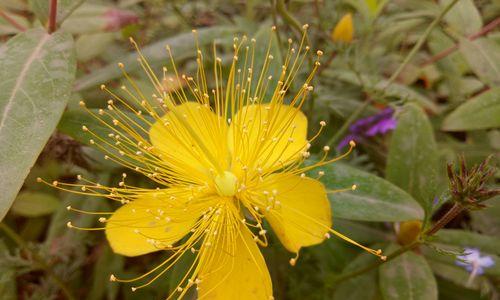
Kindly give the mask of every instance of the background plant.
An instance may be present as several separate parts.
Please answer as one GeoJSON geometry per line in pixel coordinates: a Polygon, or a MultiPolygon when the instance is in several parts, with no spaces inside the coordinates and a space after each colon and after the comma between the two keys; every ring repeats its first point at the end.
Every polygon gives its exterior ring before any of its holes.
{"type": "MultiPolygon", "coordinates": [[[[500,227],[497,191],[499,173],[494,167],[500,145],[500,5],[497,1],[432,0],[244,1],[177,1],[147,0],[94,1],[0,0],[0,185],[0,215],[3,219],[0,243],[0,295],[6,299],[157,299],[165,296],[178,275],[183,273],[181,264],[163,279],[141,291],[131,293],[128,286],[108,283],[109,273],[138,275],[161,259],[162,255],[125,259],[112,253],[101,234],[67,231],[68,205],[94,210],[105,210],[111,203],[76,195],[62,194],[35,183],[37,177],[57,178],[68,181],[75,180],[78,173],[113,185],[119,180],[123,170],[103,159],[102,155],[88,145],[88,138],[81,131],[82,122],[100,128],[92,118],[78,108],[78,102],[84,98],[88,107],[101,108],[107,99],[99,90],[100,83],[118,87],[123,79],[117,63],[125,63],[143,90],[150,94],[151,89],[127,40],[130,35],[140,44],[153,66],[159,69],[166,58],[165,45],[170,45],[182,71],[193,72],[195,49],[191,29],[198,28],[200,45],[210,51],[214,38],[221,52],[230,55],[232,36],[245,34],[267,41],[270,25],[279,28],[273,39],[273,57],[281,59],[289,38],[298,39],[304,22],[310,25],[309,44],[325,53],[321,68],[313,83],[314,91],[305,112],[313,124],[325,119],[329,125],[320,143],[335,149],[345,136],[354,133],[359,140],[355,152],[342,164],[324,169],[323,181],[329,189],[344,188],[356,183],[358,190],[331,196],[335,227],[362,242],[385,250],[390,259],[384,264],[335,239],[303,251],[297,265],[290,271],[287,254],[275,240],[264,250],[278,299],[498,299],[500,271],[500,227]],[[397,125],[392,133],[365,135],[368,126],[356,132],[351,125],[391,107],[397,125]],[[455,262],[465,247],[478,249],[496,262],[481,275],[473,276],[455,262]],[[349,12],[352,16],[352,37],[340,39],[333,34],[337,23],[349,12]],[[472,168],[493,154],[488,164],[472,168]]],[[[98,221],[90,216],[78,216],[81,226],[90,226],[98,221]]],[[[135,184],[148,185],[143,179],[130,177],[135,184]]]]}

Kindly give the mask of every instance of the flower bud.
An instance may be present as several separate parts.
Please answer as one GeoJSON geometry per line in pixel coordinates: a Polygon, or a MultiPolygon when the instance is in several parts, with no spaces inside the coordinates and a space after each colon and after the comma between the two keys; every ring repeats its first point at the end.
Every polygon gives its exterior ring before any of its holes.
{"type": "Polygon", "coordinates": [[[350,43],[352,41],[353,37],[354,30],[352,18],[352,13],[347,13],[349,14],[344,15],[337,24],[334,29],[331,36],[333,41],[336,42],[350,43]]]}
{"type": "Polygon", "coordinates": [[[399,225],[399,230],[397,234],[397,238],[398,242],[402,245],[408,245],[410,244],[418,238],[420,234],[422,226],[422,222],[418,220],[413,220],[415,221],[409,221],[401,222],[399,225]]]}

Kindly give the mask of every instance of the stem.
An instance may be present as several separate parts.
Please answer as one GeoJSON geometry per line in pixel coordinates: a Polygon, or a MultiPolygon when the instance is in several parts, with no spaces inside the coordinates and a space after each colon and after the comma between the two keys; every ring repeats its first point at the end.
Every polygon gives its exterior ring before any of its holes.
{"type": "Polygon", "coordinates": [[[424,232],[421,238],[416,240],[410,244],[402,247],[392,253],[388,255],[386,261],[378,261],[365,267],[355,271],[339,276],[335,279],[333,283],[336,284],[347,280],[351,278],[356,277],[364,273],[372,270],[376,268],[382,264],[391,260],[406,252],[415,248],[424,242],[426,238],[432,236],[452,220],[465,209],[463,206],[457,203],[455,203],[451,209],[439,220],[428,231],[424,232]]]}
{"type": "Polygon", "coordinates": [[[276,9],[278,13],[282,16],[285,22],[289,24],[293,27],[300,32],[302,31],[301,25],[287,10],[285,5],[284,0],[277,0],[276,5],[276,9]]]}
{"type": "Polygon", "coordinates": [[[2,10],[0,10],[0,16],[2,17],[8,22],[16,28],[21,31],[26,31],[26,28],[20,24],[14,19],[8,15],[2,10]]]}
{"type": "Polygon", "coordinates": [[[49,18],[48,29],[49,34],[51,34],[54,32],[55,32],[57,26],[56,22],[57,16],[57,0],[50,0],[49,18]]]}
{"type": "Polygon", "coordinates": [[[29,252],[34,261],[49,275],[60,288],[65,295],[67,299],[71,300],[75,300],[70,290],[65,284],[52,270],[47,264],[42,257],[30,249],[29,245],[24,241],[22,237],[17,234],[17,233],[4,223],[0,223],[0,230],[4,231],[5,234],[10,238],[21,248],[29,252]]]}
{"type": "Polygon", "coordinates": [[[447,213],[440,219],[428,230],[423,234],[426,236],[431,236],[441,229],[442,228],[462,212],[463,212],[464,208],[463,206],[456,202],[455,202],[451,209],[447,211],[447,213]]]}
{"type": "Polygon", "coordinates": [[[454,0],[449,3],[433,21],[427,28],[423,34],[412,49],[403,62],[398,68],[392,75],[387,82],[382,91],[384,91],[391,85],[404,69],[413,58],[423,45],[426,40],[432,31],[438,24],[443,18],[446,14],[459,0],[454,0]]]}
{"type": "MultiPolygon", "coordinates": [[[[428,60],[421,64],[421,67],[423,67],[433,63],[442,59],[457,50],[459,46],[458,44],[455,45],[450,47],[442,51],[430,58],[428,60]]],[[[467,37],[470,41],[472,41],[488,33],[500,25],[500,17],[494,20],[485,26],[479,31],[478,32],[467,37]]]]}
{"type": "Polygon", "coordinates": [[[362,103],[348,118],[341,127],[335,134],[327,143],[327,145],[331,146],[331,147],[335,145],[338,141],[345,133],[349,127],[361,114],[369,105],[372,102],[370,98],[369,98],[362,103]]]}
{"type": "Polygon", "coordinates": [[[339,283],[360,275],[366,272],[368,272],[391,260],[392,260],[402,254],[414,248],[420,244],[420,242],[416,241],[415,242],[400,248],[389,255],[388,255],[386,260],[385,261],[379,260],[376,262],[368,266],[344,275],[341,275],[334,279],[334,284],[338,284],[339,283]]]}

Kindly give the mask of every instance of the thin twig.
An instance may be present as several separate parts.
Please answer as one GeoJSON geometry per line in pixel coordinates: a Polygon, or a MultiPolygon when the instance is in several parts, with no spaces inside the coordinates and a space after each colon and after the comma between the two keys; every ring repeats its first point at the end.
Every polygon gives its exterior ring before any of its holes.
{"type": "Polygon", "coordinates": [[[372,270],[376,268],[382,264],[391,260],[415,248],[424,243],[427,238],[433,235],[445,226],[457,216],[464,210],[463,206],[457,203],[455,203],[451,209],[430,228],[430,229],[423,233],[421,238],[414,241],[408,245],[402,247],[387,256],[387,259],[384,261],[378,261],[363,268],[343,275],[341,275],[334,279],[333,283],[336,284],[358,276],[372,270]]]}
{"type": "Polygon", "coordinates": [[[381,260],[353,272],[338,276],[334,279],[333,283],[336,284],[340,283],[352,278],[356,277],[372,270],[389,261],[394,259],[404,253],[417,247],[421,243],[416,241],[415,242],[400,248],[394,252],[387,256],[385,261],[381,260]]]}
{"type": "Polygon", "coordinates": [[[51,34],[56,31],[57,25],[57,0],[50,0],[49,17],[48,30],[49,34],[51,34]]]}
{"type": "MultiPolygon", "coordinates": [[[[479,37],[483,36],[493,30],[500,25],[500,17],[494,20],[485,26],[479,31],[467,37],[471,42],[479,37]]],[[[444,50],[433,56],[420,65],[423,67],[436,62],[442,59],[457,50],[459,46],[460,45],[456,44],[455,45],[448,48],[444,50]]]]}
{"type": "Polygon", "coordinates": [[[16,28],[21,31],[26,31],[26,28],[17,22],[17,21],[7,14],[2,10],[0,10],[0,16],[2,17],[8,22],[16,28]]]}
{"type": "Polygon", "coordinates": [[[426,236],[431,236],[433,235],[447,224],[461,213],[463,212],[465,208],[461,205],[458,203],[454,203],[454,204],[450,210],[448,210],[446,214],[441,218],[428,230],[423,234],[426,236]]]}
{"type": "Polygon", "coordinates": [[[25,242],[21,236],[20,236],[6,224],[2,222],[0,225],[0,229],[21,248],[29,252],[34,261],[49,275],[60,288],[68,300],[75,300],[70,290],[62,280],[59,276],[57,276],[43,258],[35,252],[30,249],[29,245],[25,242]]]}
{"type": "MultiPolygon", "coordinates": [[[[284,0],[277,0],[276,5],[276,9],[278,13],[282,16],[283,20],[294,28],[301,34],[303,34],[303,27],[300,23],[300,22],[295,19],[287,10],[285,5],[284,0]]],[[[307,45],[311,46],[308,36],[306,35],[305,37],[307,45]]]]}
{"type": "Polygon", "coordinates": [[[414,57],[423,45],[426,40],[435,27],[439,24],[448,11],[459,1],[457,0],[452,0],[441,12],[432,22],[427,28],[423,34],[419,39],[408,55],[406,56],[404,61],[392,75],[388,80],[386,84],[381,91],[385,91],[396,79],[401,73],[408,64],[414,57]]]}

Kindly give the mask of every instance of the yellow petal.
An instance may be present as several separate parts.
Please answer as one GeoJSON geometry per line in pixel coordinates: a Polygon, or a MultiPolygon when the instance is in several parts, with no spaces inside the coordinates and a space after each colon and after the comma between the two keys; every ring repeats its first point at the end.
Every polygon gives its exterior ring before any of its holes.
{"type": "Polygon", "coordinates": [[[257,245],[253,240],[251,234],[246,226],[240,223],[239,228],[234,231],[232,235],[225,236],[225,240],[214,245],[206,251],[204,257],[200,262],[201,266],[199,290],[198,291],[199,299],[228,300],[238,299],[241,300],[269,300],[272,295],[272,282],[266,265],[263,257],[257,245]]]}
{"type": "MultiPolygon", "coordinates": [[[[251,169],[260,168],[264,170],[277,169],[296,161],[300,158],[307,144],[307,119],[301,111],[294,107],[283,105],[250,105],[242,108],[235,116],[232,122],[228,133],[229,147],[233,156],[233,168],[237,167],[246,166],[251,169]]],[[[238,171],[233,170],[233,172],[238,173],[238,171]]]]}
{"type": "Polygon", "coordinates": [[[297,253],[301,247],[317,244],[322,242],[332,225],[331,211],[325,188],[322,183],[314,179],[282,173],[268,176],[254,192],[254,204],[260,207],[268,221],[284,246],[290,251],[297,253]]]}
{"type": "Polygon", "coordinates": [[[352,16],[349,12],[348,14],[344,15],[335,27],[332,33],[332,38],[334,42],[342,42],[349,43],[352,41],[353,37],[354,29],[353,25],[352,16]]]}
{"type": "Polygon", "coordinates": [[[169,167],[182,174],[190,178],[198,179],[198,181],[206,181],[210,168],[214,168],[215,163],[219,164],[223,169],[226,167],[228,154],[227,146],[224,142],[227,130],[227,125],[222,119],[218,117],[207,107],[195,102],[187,102],[175,107],[175,111],[171,111],[167,113],[159,120],[153,124],[149,132],[151,143],[162,156],[163,160],[169,167]]]}
{"type": "Polygon", "coordinates": [[[185,211],[187,194],[185,193],[173,199],[169,198],[175,194],[168,189],[157,193],[160,196],[154,196],[154,192],[143,196],[117,209],[111,217],[106,221],[106,236],[114,252],[127,256],[136,256],[165,249],[167,246],[173,244],[187,234],[201,214],[201,210],[195,208],[185,211]],[[177,201],[175,205],[169,204],[173,201],[177,201]]]}

